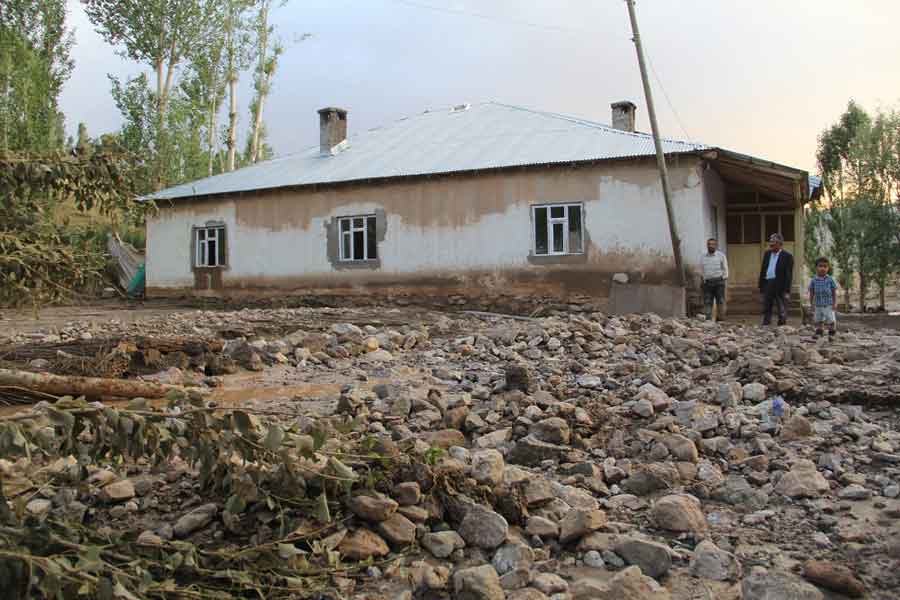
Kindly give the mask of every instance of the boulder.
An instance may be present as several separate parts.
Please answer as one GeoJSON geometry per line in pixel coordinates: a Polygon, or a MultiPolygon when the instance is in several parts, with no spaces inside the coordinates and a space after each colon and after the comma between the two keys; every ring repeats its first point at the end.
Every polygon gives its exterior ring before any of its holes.
{"type": "Polygon", "coordinates": [[[213,503],[207,503],[192,510],[178,519],[173,528],[174,535],[178,538],[183,538],[200,529],[208,525],[213,519],[218,511],[217,505],[213,503]]]}
{"type": "Polygon", "coordinates": [[[109,503],[114,503],[123,502],[135,497],[136,493],[132,480],[127,479],[110,483],[103,487],[100,494],[102,501],[109,503]]]}
{"type": "Polygon", "coordinates": [[[518,441],[507,457],[507,461],[512,464],[518,464],[526,466],[536,466],[545,460],[559,460],[569,451],[568,447],[556,445],[541,441],[533,435],[529,434],[518,441]]]}
{"type": "Polygon", "coordinates": [[[662,442],[668,450],[670,454],[681,461],[696,463],[698,459],[698,451],[696,446],[693,441],[684,436],[677,434],[670,434],[662,438],[662,442]]]}
{"type": "Polygon", "coordinates": [[[496,550],[492,559],[492,565],[499,575],[503,575],[512,571],[519,570],[530,570],[534,559],[534,552],[532,548],[522,543],[508,543],[501,546],[496,550]]]}
{"type": "Polygon", "coordinates": [[[624,539],[617,543],[614,549],[616,553],[624,559],[627,564],[638,566],[645,575],[656,579],[668,572],[672,565],[671,553],[668,546],[653,541],[630,537],[624,539]]]}
{"type": "Polygon", "coordinates": [[[696,547],[690,564],[690,568],[693,575],[718,581],[735,581],[741,578],[742,572],[741,564],[733,554],[719,548],[712,542],[708,540],[704,540],[696,547]]]}
{"type": "Polygon", "coordinates": [[[536,438],[541,441],[553,444],[561,444],[566,445],[570,443],[571,433],[568,423],[563,419],[559,417],[552,417],[542,420],[534,424],[530,429],[530,433],[536,438]]]}
{"type": "Polygon", "coordinates": [[[406,517],[398,513],[395,513],[387,519],[378,523],[378,531],[386,540],[395,546],[405,546],[413,543],[416,539],[416,525],[406,517]]]}
{"type": "Polygon", "coordinates": [[[570,510],[559,523],[560,529],[560,534],[559,539],[561,543],[566,544],[580,539],[586,535],[605,526],[607,522],[607,517],[605,512],[601,510],[570,510]]]}
{"type": "Polygon", "coordinates": [[[378,522],[385,521],[393,515],[398,507],[398,503],[392,499],[379,495],[358,495],[351,498],[347,503],[347,508],[357,516],[365,520],[373,522],[378,522]]]}
{"type": "Polygon", "coordinates": [[[845,566],[830,561],[808,560],[803,565],[803,577],[815,584],[826,589],[837,592],[852,598],[859,598],[864,596],[866,592],[865,586],[853,573],[850,569],[845,566]]]}
{"type": "Polygon", "coordinates": [[[504,468],[505,466],[502,454],[498,451],[494,449],[487,449],[477,451],[472,454],[472,462],[471,477],[480,483],[493,487],[500,483],[503,479],[504,468]]]}
{"type": "Polygon", "coordinates": [[[778,571],[768,571],[761,567],[754,567],[750,574],[741,581],[742,600],[824,600],[824,595],[818,589],[789,573],[778,571]]]}
{"type": "Polygon", "coordinates": [[[631,566],[617,573],[606,582],[588,578],[577,581],[570,589],[572,600],[671,600],[670,593],[653,579],[643,574],[640,568],[636,566],[631,566]]]}
{"type": "Polygon", "coordinates": [[[360,528],[345,537],[340,543],[337,548],[341,555],[351,560],[365,560],[371,557],[380,557],[389,554],[389,548],[386,542],[378,535],[368,529],[360,528]]]}
{"type": "Polygon", "coordinates": [[[801,459],[794,464],[790,471],[783,475],[775,487],[775,492],[792,498],[809,497],[817,497],[830,489],[828,482],[818,471],[814,463],[806,459],[801,459]]]}
{"type": "Polygon", "coordinates": [[[437,558],[448,558],[454,551],[465,547],[465,542],[461,536],[454,530],[431,533],[424,534],[420,541],[421,545],[437,558]]]}
{"type": "Polygon", "coordinates": [[[673,494],[661,498],[654,503],[651,512],[652,519],[659,528],[671,531],[682,532],[701,533],[707,531],[708,525],[699,500],[695,497],[687,494],[673,494]]]}
{"type": "Polygon", "coordinates": [[[813,428],[809,420],[799,414],[795,414],[786,420],[783,425],[780,437],[782,442],[786,442],[798,440],[811,436],[813,433],[813,428]]]}
{"type": "Polygon", "coordinates": [[[743,385],[743,400],[755,403],[765,400],[767,392],[766,386],[758,382],[754,382],[743,385]]]}
{"type": "Polygon", "coordinates": [[[400,506],[412,506],[418,504],[421,499],[421,488],[417,482],[402,482],[395,486],[392,493],[394,497],[400,506]]]}
{"type": "Polygon", "coordinates": [[[505,594],[501,587],[498,575],[492,566],[488,565],[459,569],[453,576],[454,600],[504,600],[505,594]]]}
{"type": "Polygon", "coordinates": [[[480,505],[474,505],[468,510],[458,528],[458,532],[468,545],[486,549],[493,549],[501,545],[506,539],[509,529],[507,521],[499,514],[480,505]]]}

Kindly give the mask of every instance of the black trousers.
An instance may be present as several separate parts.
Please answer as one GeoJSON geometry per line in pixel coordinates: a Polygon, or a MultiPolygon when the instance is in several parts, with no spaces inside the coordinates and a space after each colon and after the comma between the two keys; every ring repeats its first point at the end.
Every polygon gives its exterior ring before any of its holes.
{"type": "Polygon", "coordinates": [[[785,296],[785,292],[778,290],[775,280],[766,280],[762,291],[763,297],[763,318],[762,325],[770,325],[771,319],[773,308],[777,309],[778,325],[784,325],[786,321],[788,306],[788,301],[785,296]]]}

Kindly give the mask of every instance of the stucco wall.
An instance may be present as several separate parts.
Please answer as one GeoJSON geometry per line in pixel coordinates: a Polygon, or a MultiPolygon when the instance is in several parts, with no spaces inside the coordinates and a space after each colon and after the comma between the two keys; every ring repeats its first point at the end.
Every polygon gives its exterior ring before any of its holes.
{"type": "MultiPolygon", "coordinates": [[[[228,266],[223,272],[222,283],[226,291],[279,289],[306,290],[340,287],[363,289],[418,287],[604,295],[608,292],[611,274],[624,270],[649,283],[672,280],[671,245],[657,172],[653,161],[636,161],[575,168],[563,167],[424,179],[313,190],[287,190],[245,195],[239,198],[177,202],[163,207],[147,224],[147,282],[150,295],[194,288],[195,278],[191,266],[191,228],[211,221],[224,222],[227,230],[228,266]],[[585,256],[536,260],[532,255],[532,204],[576,201],[584,204],[585,256]],[[337,269],[328,250],[327,229],[336,217],[373,213],[383,210],[385,230],[378,247],[380,265],[373,269],[337,269]]],[[[683,158],[670,166],[675,208],[688,266],[696,264],[708,236],[703,181],[696,158],[683,158]]]]}

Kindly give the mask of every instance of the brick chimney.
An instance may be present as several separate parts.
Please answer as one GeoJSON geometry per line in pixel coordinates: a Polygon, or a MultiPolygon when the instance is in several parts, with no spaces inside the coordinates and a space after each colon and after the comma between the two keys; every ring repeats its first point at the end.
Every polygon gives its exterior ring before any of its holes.
{"type": "Polygon", "coordinates": [[[334,107],[326,107],[318,110],[320,121],[320,155],[329,156],[336,154],[341,149],[347,138],[347,111],[343,109],[334,107]]]}
{"type": "Polygon", "coordinates": [[[611,104],[612,114],[612,127],[619,130],[630,132],[635,132],[635,119],[636,105],[629,101],[620,101],[611,104]]]}

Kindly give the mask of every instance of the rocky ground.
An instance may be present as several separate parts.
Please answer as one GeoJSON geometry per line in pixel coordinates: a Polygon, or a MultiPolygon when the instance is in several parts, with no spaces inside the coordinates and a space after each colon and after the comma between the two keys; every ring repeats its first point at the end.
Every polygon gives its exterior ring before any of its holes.
{"type": "MultiPolygon", "coordinates": [[[[144,377],[204,390],[207,405],[276,411],[298,431],[322,419],[352,417],[350,434],[370,437],[399,456],[389,479],[342,500],[343,517],[323,541],[342,563],[373,560],[360,571],[333,575],[332,598],[450,598],[472,600],[741,598],[746,599],[897,598],[900,583],[900,331],[860,329],[841,333],[835,341],[812,339],[810,331],[787,327],[772,329],[643,316],[558,315],[537,319],[386,308],[358,310],[302,309],[184,312],[127,323],[70,322],[50,331],[18,331],[0,346],[89,341],[123,335],[166,335],[225,340],[220,354],[183,360],[144,377]]],[[[92,464],[86,485],[67,496],[54,487],[31,489],[35,462],[0,460],[0,473],[28,498],[27,511],[37,518],[71,510],[89,527],[127,530],[146,546],[174,539],[225,545],[258,545],[277,538],[277,514],[256,508],[253,530],[239,535],[224,516],[225,499],[200,492],[196,471],[180,460],[152,469],[148,464],[92,464]]],[[[36,359],[29,369],[53,369],[53,360],[36,359]]]]}

